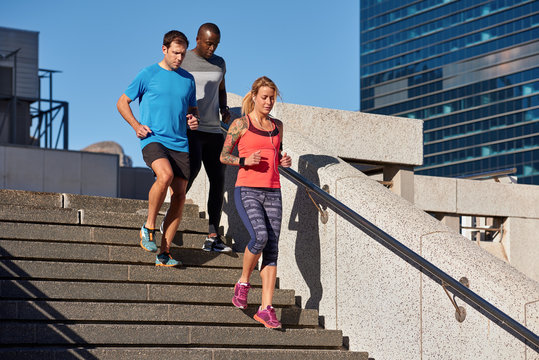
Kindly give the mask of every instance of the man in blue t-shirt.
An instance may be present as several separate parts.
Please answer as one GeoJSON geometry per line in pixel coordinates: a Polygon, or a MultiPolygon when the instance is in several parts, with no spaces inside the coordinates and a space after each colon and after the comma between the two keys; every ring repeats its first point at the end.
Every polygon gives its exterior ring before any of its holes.
{"type": "Polygon", "coordinates": [[[132,126],[141,142],[142,153],[145,162],[154,172],[156,179],[149,192],[149,204],[147,221],[140,230],[141,245],[146,251],[157,252],[157,246],[155,242],[156,218],[170,186],[172,192],[171,202],[164,226],[160,252],[156,257],[156,266],[176,266],[181,264],[170,256],[170,246],[179,226],[185,200],[186,188],[190,174],[188,142],[186,132],[188,128],[195,131],[198,127],[198,113],[194,77],[180,67],[188,47],[188,40],[183,33],[174,30],[165,34],[162,49],[164,56],[163,60],[143,69],[118,100],[117,107],[123,118],[132,126]],[[139,98],[140,122],[134,117],[129,104],[139,98]]]}

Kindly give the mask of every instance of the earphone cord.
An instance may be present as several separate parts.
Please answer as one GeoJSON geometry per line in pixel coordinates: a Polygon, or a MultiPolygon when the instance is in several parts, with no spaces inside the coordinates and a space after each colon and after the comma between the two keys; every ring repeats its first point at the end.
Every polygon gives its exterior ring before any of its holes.
{"type": "MultiPolygon", "coordinates": [[[[278,154],[278,152],[274,144],[273,145],[272,132],[274,130],[270,131],[266,130],[268,133],[272,147],[274,148],[274,166],[273,170],[275,174],[279,176],[279,172],[277,170],[279,165],[277,160],[278,154]]],[[[257,119],[258,125],[262,128],[260,129],[264,129],[260,121],[256,115],[255,116],[256,121],[257,119]]],[[[274,128],[278,128],[277,127],[273,120],[269,117],[268,117],[274,126],[274,128]]]]}
{"type": "Polygon", "coordinates": [[[272,136],[270,132],[270,141],[274,150],[274,166],[273,170],[279,177],[279,172],[275,169],[277,169],[279,164],[278,163],[277,159],[278,155],[278,152],[273,143],[272,136]]]}

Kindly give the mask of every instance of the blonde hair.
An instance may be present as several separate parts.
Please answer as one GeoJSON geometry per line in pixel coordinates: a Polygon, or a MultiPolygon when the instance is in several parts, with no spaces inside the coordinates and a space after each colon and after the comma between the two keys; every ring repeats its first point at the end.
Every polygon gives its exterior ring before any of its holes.
{"type": "Polygon", "coordinates": [[[266,76],[262,76],[255,80],[250,91],[244,96],[242,103],[242,115],[248,114],[253,111],[254,107],[254,102],[253,98],[257,95],[260,88],[265,86],[270,88],[275,91],[275,97],[280,96],[279,90],[273,81],[266,76]]]}

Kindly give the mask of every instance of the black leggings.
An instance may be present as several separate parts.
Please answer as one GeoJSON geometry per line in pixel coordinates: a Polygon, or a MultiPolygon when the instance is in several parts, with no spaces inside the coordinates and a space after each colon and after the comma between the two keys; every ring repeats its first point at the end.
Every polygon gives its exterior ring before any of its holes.
{"type": "Polygon", "coordinates": [[[190,171],[190,176],[187,188],[188,192],[199,172],[203,162],[209,180],[210,186],[207,206],[209,218],[209,233],[218,233],[223,202],[223,198],[225,177],[225,165],[220,162],[220,156],[224,142],[224,135],[221,133],[211,133],[188,130],[190,171]]]}

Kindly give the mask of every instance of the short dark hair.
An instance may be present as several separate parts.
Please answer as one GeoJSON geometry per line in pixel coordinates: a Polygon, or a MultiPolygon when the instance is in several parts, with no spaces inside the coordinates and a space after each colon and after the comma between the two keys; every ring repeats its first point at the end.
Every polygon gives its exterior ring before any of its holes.
{"type": "Polygon", "coordinates": [[[197,36],[200,36],[203,31],[207,30],[219,36],[221,35],[219,27],[216,24],[212,23],[205,23],[200,26],[198,31],[197,36]]]}
{"type": "Polygon", "coordinates": [[[185,43],[186,47],[190,46],[189,45],[189,42],[186,36],[182,32],[175,30],[171,30],[164,35],[163,41],[163,45],[167,48],[174,42],[185,43]]]}

